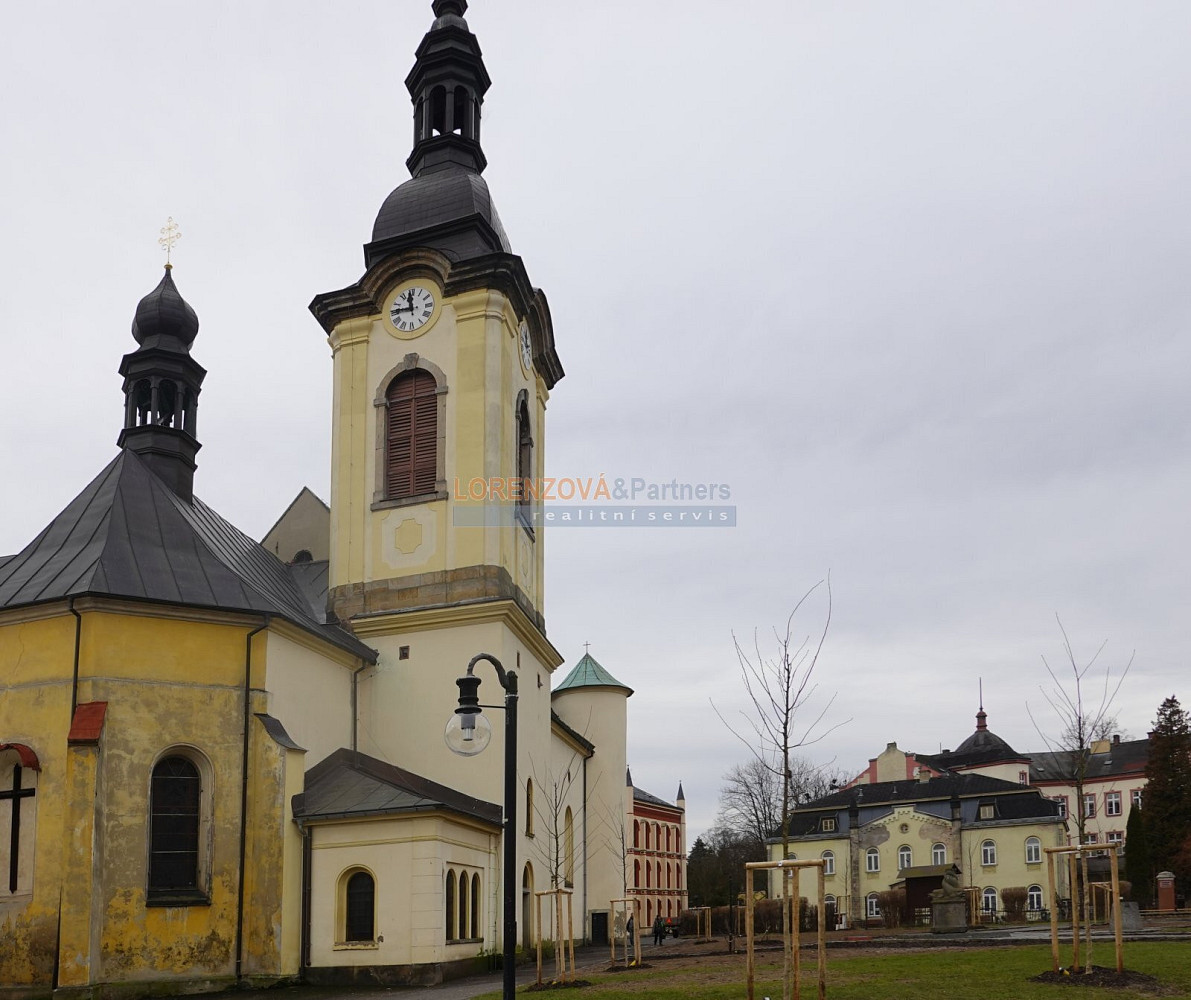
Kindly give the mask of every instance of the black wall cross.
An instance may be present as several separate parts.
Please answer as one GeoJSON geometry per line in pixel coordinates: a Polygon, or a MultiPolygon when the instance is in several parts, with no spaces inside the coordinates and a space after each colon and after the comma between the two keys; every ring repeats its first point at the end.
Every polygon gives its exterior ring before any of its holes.
{"type": "Polygon", "coordinates": [[[11,893],[17,892],[18,878],[18,856],[20,836],[21,799],[34,796],[35,788],[21,788],[22,767],[18,764],[13,767],[13,782],[11,790],[0,790],[0,800],[11,800],[10,847],[9,878],[9,889],[11,893]]]}

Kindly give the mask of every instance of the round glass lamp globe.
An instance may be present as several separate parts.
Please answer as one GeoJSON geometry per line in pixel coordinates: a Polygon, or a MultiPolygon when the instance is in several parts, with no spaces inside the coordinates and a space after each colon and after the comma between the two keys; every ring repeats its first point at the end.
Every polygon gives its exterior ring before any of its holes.
{"type": "Polygon", "coordinates": [[[475,724],[472,728],[465,728],[463,724],[464,715],[452,714],[444,730],[444,739],[449,749],[456,754],[467,757],[477,755],[487,747],[491,739],[492,731],[491,724],[484,714],[480,713],[471,716],[469,720],[475,724]]]}

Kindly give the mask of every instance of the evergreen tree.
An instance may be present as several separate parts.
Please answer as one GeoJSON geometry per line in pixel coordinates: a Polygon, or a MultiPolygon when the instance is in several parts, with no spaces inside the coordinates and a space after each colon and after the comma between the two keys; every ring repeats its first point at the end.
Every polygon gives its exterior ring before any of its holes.
{"type": "Polygon", "coordinates": [[[1171,696],[1162,702],[1150,738],[1149,756],[1146,769],[1147,784],[1144,793],[1145,823],[1154,871],[1172,870],[1184,885],[1191,879],[1191,871],[1180,870],[1182,859],[1180,855],[1191,831],[1191,722],[1175,697],[1171,696]]]}
{"type": "Polygon", "coordinates": [[[1126,828],[1124,878],[1132,884],[1132,897],[1143,909],[1152,906],[1154,887],[1154,872],[1145,817],[1142,809],[1134,807],[1130,812],[1126,828]]]}

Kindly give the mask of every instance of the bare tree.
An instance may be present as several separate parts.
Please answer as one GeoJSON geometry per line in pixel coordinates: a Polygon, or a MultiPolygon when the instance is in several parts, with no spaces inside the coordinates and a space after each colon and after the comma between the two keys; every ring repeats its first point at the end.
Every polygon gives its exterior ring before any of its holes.
{"type": "Polygon", "coordinates": [[[819,712],[808,719],[800,718],[817,690],[814,674],[830,625],[832,610],[832,595],[829,576],[811,587],[794,606],[782,630],[774,628],[775,654],[767,657],[762,651],[758,632],[754,633],[751,653],[746,651],[734,634],[733,639],[743,683],[753,710],[740,712],[745,725],[733,727],[713,703],[713,708],[727,727],[749,750],[757,767],[772,774],[778,782],[780,805],[779,819],[784,856],[789,850],[789,815],[795,799],[793,753],[796,749],[816,743],[843,723],[822,730],[823,718],[835,699],[834,693],[819,712]],[[795,620],[813,594],[825,585],[826,609],[821,629],[798,638],[795,620]]]}
{"type": "MultiPolygon", "coordinates": [[[[779,769],[754,757],[744,763],[735,765],[724,774],[717,825],[747,838],[763,850],[763,844],[780,828],[782,811],[782,786],[779,769]]],[[[792,757],[790,762],[789,801],[792,805],[824,796],[848,778],[843,772],[831,765],[815,765],[805,757],[792,757]]]]}
{"type": "Polygon", "coordinates": [[[1115,676],[1112,665],[1104,665],[1102,681],[1099,670],[1093,671],[1108,641],[1103,642],[1089,659],[1081,665],[1060,618],[1055,616],[1062,636],[1065,662],[1058,670],[1041,656],[1051,683],[1039,685],[1042,695],[1057,719],[1057,734],[1048,735],[1027,702],[1027,711],[1036,730],[1061,767],[1063,776],[1074,788],[1074,809],[1079,843],[1085,843],[1086,811],[1084,807],[1084,788],[1088,773],[1093,745],[1099,740],[1108,738],[1116,727],[1116,718],[1111,712],[1111,707],[1133,661],[1133,653],[1115,676]]]}

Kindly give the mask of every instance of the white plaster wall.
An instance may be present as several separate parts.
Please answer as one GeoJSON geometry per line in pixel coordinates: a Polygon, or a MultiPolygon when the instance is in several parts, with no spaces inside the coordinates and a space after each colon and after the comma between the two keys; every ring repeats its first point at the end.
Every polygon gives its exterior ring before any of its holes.
{"type": "Polygon", "coordinates": [[[353,669],[270,629],[268,633],[266,686],[268,690],[268,713],[280,720],[293,740],[307,750],[306,767],[312,767],[338,748],[351,746],[351,689],[353,669]]]}

